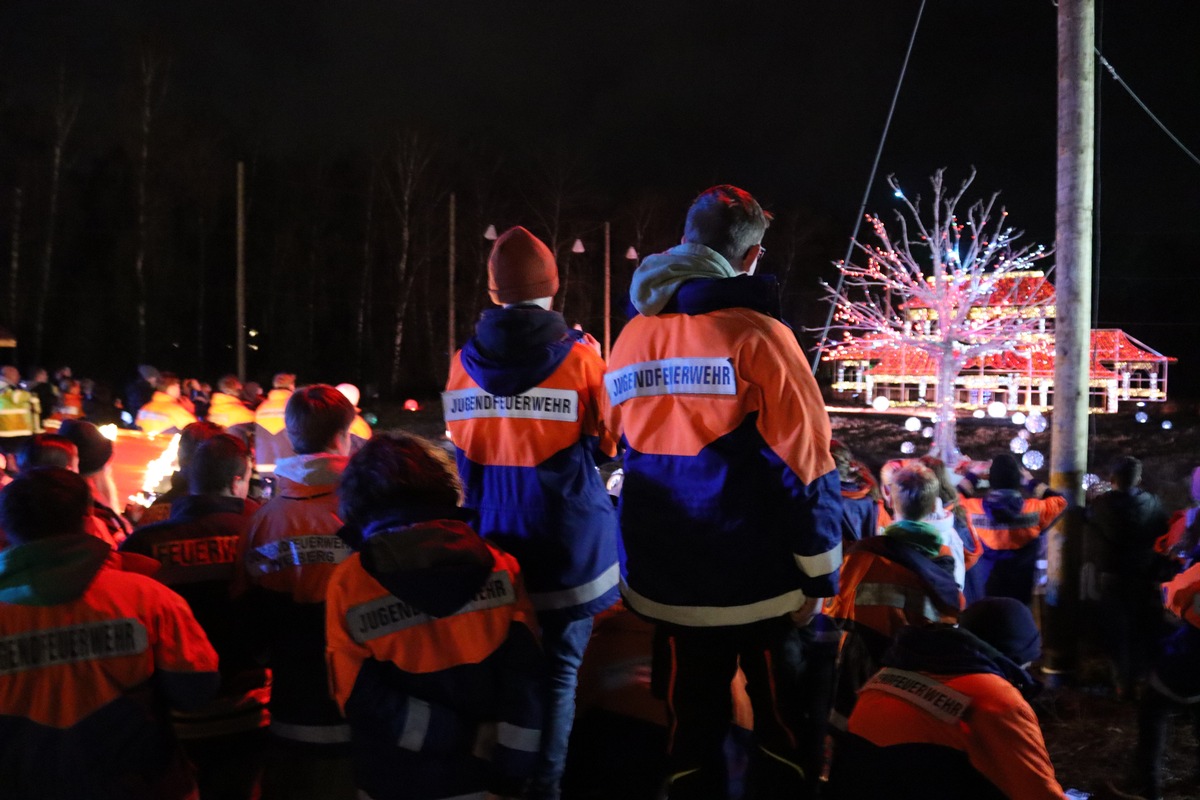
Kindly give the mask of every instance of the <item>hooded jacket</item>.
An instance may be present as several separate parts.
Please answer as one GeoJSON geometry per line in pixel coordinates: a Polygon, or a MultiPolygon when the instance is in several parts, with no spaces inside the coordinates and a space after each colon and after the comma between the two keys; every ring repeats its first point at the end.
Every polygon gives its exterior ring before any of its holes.
{"type": "Polygon", "coordinates": [[[1038,539],[1067,507],[1066,499],[1058,494],[1048,492],[1041,498],[1024,496],[1018,489],[993,489],[981,498],[965,498],[962,502],[980,539],[987,550],[1018,550],[1038,539]]]}
{"type": "Polygon", "coordinates": [[[980,800],[1064,798],[1064,793],[1056,779],[1038,722],[1024,695],[1037,687],[1025,669],[970,632],[944,624],[902,629],[883,660],[884,669],[864,685],[849,721],[848,731],[836,748],[831,780],[839,798],[851,800],[885,797],[900,800],[980,800]]]}
{"type": "Polygon", "coordinates": [[[1112,490],[1096,498],[1088,508],[1088,529],[1093,546],[1091,555],[1099,573],[1113,576],[1123,584],[1137,581],[1154,583],[1155,541],[1168,530],[1168,516],[1156,496],[1137,487],[1128,491],[1112,490]]]}
{"type": "Polygon", "coordinates": [[[239,545],[239,565],[233,590],[260,631],[272,675],[270,710],[272,734],[291,743],[333,749],[347,746],[351,733],[327,692],[328,680],[324,656],[325,605],[327,584],[335,569],[352,551],[337,534],[343,523],[338,516],[337,485],[348,461],[343,455],[311,454],[281,459],[276,468],[276,495],[255,513],[239,545]]]}
{"type": "Polygon", "coordinates": [[[942,533],[929,523],[902,521],[890,525],[881,536],[860,541],[851,548],[842,569],[839,594],[827,605],[826,614],[844,632],[839,652],[837,695],[835,699],[835,724],[842,725],[854,706],[855,693],[879,667],[886,649],[897,632],[904,626],[956,621],[964,602],[954,574],[955,563],[948,547],[941,542],[942,533]]]}
{"type": "Polygon", "coordinates": [[[532,771],[540,739],[542,660],[535,634],[536,620],[515,558],[487,544],[466,523],[454,518],[456,511],[395,515],[365,528],[357,552],[337,568],[329,586],[326,621],[330,689],[353,730],[353,754],[357,786],[375,800],[421,800],[465,796],[487,790],[506,796],[519,794],[532,771]]]}
{"type": "Polygon", "coordinates": [[[254,662],[249,638],[251,634],[229,593],[235,574],[238,541],[259,504],[233,496],[187,495],[176,499],[170,506],[170,520],[139,528],[121,546],[121,553],[136,553],[154,559],[160,566],[153,577],[182,595],[219,655],[222,686],[215,701],[199,711],[174,714],[176,732],[182,738],[202,738],[265,727],[268,723],[267,705],[270,694],[269,672],[254,662]]]}
{"type": "Polygon", "coordinates": [[[876,483],[864,467],[857,465],[849,480],[840,479],[840,486],[843,513],[842,520],[843,546],[847,548],[855,541],[877,535],[879,531],[879,518],[880,502],[875,495],[876,483]]]}
{"type": "Polygon", "coordinates": [[[237,426],[248,428],[253,428],[255,421],[255,412],[250,409],[238,398],[223,392],[218,392],[213,395],[205,418],[210,422],[229,428],[237,426]]]}
{"type": "Polygon", "coordinates": [[[167,708],[193,709],[206,703],[218,689],[217,656],[184,600],[152,578],[115,569],[121,558],[102,542],[89,535],[63,535],[14,546],[0,552],[0,770],[5,798],[169,799],[191,797],[196,786],[169,727],[167,708]]]}
{"type": "Polygon", "coordinates": [[[520,306],[485,311],[472,338],[455,357],[443,399],[444,416],[456,449],[457,467],[464,486],[464,506],[475,512],[478,533],[519,559],[535,609],[573,619],[592,616],[616,602],[620,575],[615,512],[596,468],[597,460],[615,456],[615,442],[602,428],[599,407],[604,362],[557,313],[534,307],[520,306]]]}
{"type": "Polygon", "coordinates": [[[613,350],[605,380],[607,428],[620,434],[626,450],[619,515],[629,572],[622,590],[629,608],[650,619],[687,626],[741,625],[787,614],[809,598],[835,595],[841,556],[841,497],[837,472],[829,452],[830,427],[820,394],[793,333],[779,318],[777,289],[771,279],[737,274],[723,257],[703,245],[685,244],[646,259],[635,272],[630,299],[638,313],[624,328],[613,350]]]}

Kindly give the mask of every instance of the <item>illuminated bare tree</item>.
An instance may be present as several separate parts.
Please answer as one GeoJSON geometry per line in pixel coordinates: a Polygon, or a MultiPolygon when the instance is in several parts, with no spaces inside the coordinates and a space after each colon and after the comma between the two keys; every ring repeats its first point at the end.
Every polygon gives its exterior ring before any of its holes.
{"type": "MultiPolygon", "coordinates": [[[[910,348],[926,353],[937,367],[937,418],[935,440],[938,454],[950,465],[957,461],[955,394],[956,378],[969,361],[996,352],[1017,351],[1038,332],[1038,314],[1030,311],[1053,303],[1053,293],[1028,290],[1028,280],[1012,280],[1013,274],[1027,271],[1050,253],[1041,245],[1016,245],[1022,233],[1009,226],[1007,210],[996,208],[997,195],[973,203],[962,220],[955,211],[975,176],[974,170],[955,192],[946,191],[941,169],[931,179],[933,199],[924,210],[919,197],[908,199],[892,175],[887,180],[906,209],[895,212],[900,236],[894,239],[878,216],[867,216],[878,244],[854,243],[866,264],[837,263],[843,278],[840,292],[825,284],[830,299],[835,305],[835,324],[861,347],[910,348]]],[[[826,342],[829,347],[848,343],[844,340],[826,342]]]]}

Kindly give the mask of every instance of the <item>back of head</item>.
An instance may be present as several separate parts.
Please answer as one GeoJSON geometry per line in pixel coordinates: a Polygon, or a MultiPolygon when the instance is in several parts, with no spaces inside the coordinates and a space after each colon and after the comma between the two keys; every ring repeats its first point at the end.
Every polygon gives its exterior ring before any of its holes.
{"type": "Polygon", "coordinates": [[[53,536],[83,533],[84,518],[91,512],[91,495],[89,487],[80,475],[62,468],[47,467],[31,470],[18,476],[0,492],[0,524],[9,540],[19,544],[53,536]]]}
{"type": "Polygon", "coordinates": [[[218,384],[218,390],[222,393],[236,396],[240,395],[242,388],[242,383],[234,374],[227,374],[219,379],[218,384]]]}
{"type": "Polygon", "coordinates": [[[62,422],[58,433],[74,443],[78,451],[79,463],[79,473],[84,476],[92,475],[102,470],[113,456],[113,443],[101,434],[96,425],[85,420],[69,419],[62,422]]]}
{"type": "Polygon", "coordinates": [[[926,455],[918,459],[919,463],[928,468],[939,480],[939,496],[945,504],[957,500],[957,491],[950,477],[950,473],[943,461],[935,456],[926,455]]]}
{"type": "Polygon", "coordinates": [[[16,456],[17,467],[20,472],[43,467],[56,467],[74,471],[78,471],[78,449],[72,441],[64,436],[57,434],[42,433],[30,437],[19,450],[16,456]]]}
{"type": "Polygon", "coordinates": [[[272,385],[273,389],[280,389],[292,391],[295,389],[296,379],[296,375],[291,373],[278,373],[273,376],[272,385]]]}
{"type": "Polygon", "coordinates": [[[0,367],[0,377],[6,383],[14,387],[18,386],[20,382],[20,373],[14,366],[8,365],[0,367]]]}
{"type": "Polygon", "coordinates": [[[1026,605],[1015,599],[1002,597],[989,597],[974,602],[962,612],[959,623],[961,628],[967,630],[994,647],[1017,664],[1027,664],[1037,659],[1041,651],[1041,637],[1031,611],[1026,605]]]}
{"type": "Polygon", "coordinates": [[[160,379],[160,373],[153,365],[140,365],[138,368],[138,372],[141,379],[155,385],[160,379]]]}
{"type": "Polygon", "coordinates": [[[1125,456],[1118,459],[1112,467],[1110,473],[1112,482],[1115,488],[1126,491],[1136,487],[1142,482],[1143,466],[1140,460],[1132,456],[1125,456]]]}
{"type": "Polygon", "coordinates": [[[173,373],[167,372],[162,372],[156,387],[158,390],[177,398],[181,395],[182,391],[180,378],[173,373]]]}
{"type": "Polygon", "coordinates": [[[246,444],[239,438],[230,434],[221,433],[207,439],[198,445],[192,457],[187,472],[189,491],[192,495],[209,494],[221,494],[230,488],[235,477],[244,477],[250,465],[251,453],[246,444]]]}
{"type": "Polygon", "coordinates": [[[894,509],[902,519],[918,521],[928,516],[934,512],[940,491],[940,483],[936,475],[929,468],[919,463],[913,462],[906,465],[892,476],[890,494],[894,509]]]}
{"type": "Polygon", "coordinates": [[[339,484],[340,512],[343,519],[349,524],[361,527],[390,513],[416,507],[451,508],[457,505],[461,488],[455,465],[442,450],[427,440],[416,436],[401,433],[379,435],[368,440],[349,462],[339,484]]]}
{"type": "Polygon", "coordinates": [[[989,470],[989,485],[994,489],[1016,490],[1021,488],[1021,469],[1015,457],[1009,453],[998,453],[992,460],[989,470]]]}
{"type": "Polygon", "coordinates": [[[348,430],[355,417],[355,409],[345,397],[333,387],[321,383],[295,391],[285,405],[285,423],[289,439],[296,454],[301,455],[324,452],[332,447],[338,435],[348,430]]]}
{"type": "Polygon", "coordinates": [[[687,214],[683,242],[704,245],[724,256],[736,270],[747,251],[762,240],[771,218],[749,193],[730,185],[720,185],[707,189],[694,200],[687,214]]]}
{"type": "Polygon", "coordinates": [[[553,253],[543,242],[523,227],[517,226],[506,231],[495,241],[488,260],[488,278],[489,294],[493,302],[500,305],[512,304],[554,296],[559,288],[558,270],[553,253]]]}
{"type": "Polygon", "coordinates": [[[178,449],[178,458],[181,469],[185,469],[189,464],[196,451],[202,443],[225,432],[224,427],[216,423],[205,421],[198,421],[189,424],[181,431],[178,449]]]}

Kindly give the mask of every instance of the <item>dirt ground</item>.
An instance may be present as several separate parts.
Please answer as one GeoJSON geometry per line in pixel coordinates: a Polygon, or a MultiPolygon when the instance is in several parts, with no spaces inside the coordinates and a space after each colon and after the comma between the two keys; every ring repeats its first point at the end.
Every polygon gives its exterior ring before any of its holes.
{"type": "MultiPolygon", "coordinates": [[[[1108,686],[1105,664],[1089,650],[1083,656],[1079,667],[1060,688],[1048,688],[1034,701],[1052,760],[1063,788],[1080,790],[1099,800],[1112,796],[1105,788],[1106,780],[1122,780],[1128,768],[1137,733],[1136,701],[1117,701],[1108,686]]],[[[1200,419],[1193,410],[1170,406],[1151,406],[1115,415],[1100,415],[1092,417],[1088,471],[1102,475],[1116,457],[1130,453],[1144,460],[1146,488],[1158,494],[1169,511],[1188,505],[1191,469],[1200,462],[1200,419]],[[1141,409],[1148,414],[1147,422],[1139,423],[1133,415],[1141,409]]],[[[903,457],[902,446],[910,441],[917,457],[927,451],[930,440],[904,427],[906,415],[846,414],[831,414],[835,437],[843,439],[863,462],[875,468],[890,459],[903,457]]],[[[1200,748],[1189,724],[1182,717],[1174,720],[1165,772],[1165,799],[1179,800],[1200,798],[1200,782],[1194,780],[1200,748]]],[[[973,460],[986,460],[998,452],[1006,451],[1021,429],[1008,420],[960,420],[958,433],[960,449],[973,460]]],[[[430,400],[417,412],[404,412],[398,405],[379,409],[380,428],[401,428],[432,438],[442,438],[444,429],[437,400],[430,400]]],[[[1029,448],[1043,452],[1048,467],[1051,435],[1049,425],[1043,433],[1029,435],[1029,448]]],[[[1046,480],[1045,468],[1033,472],[1046,480]]]]}

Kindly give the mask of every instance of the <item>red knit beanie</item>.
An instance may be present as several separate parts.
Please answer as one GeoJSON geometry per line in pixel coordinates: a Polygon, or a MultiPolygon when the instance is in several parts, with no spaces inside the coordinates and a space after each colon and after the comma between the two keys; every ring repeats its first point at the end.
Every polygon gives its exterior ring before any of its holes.
{"type": "Polygon", "coordinates": [[[495,242],[488,260],[489,294],[495,304],[510,304],[553,296],[559,289],[558,272],[553,254],[545,244],[523,227],[517,226],[503,233],[495,242]]]}

